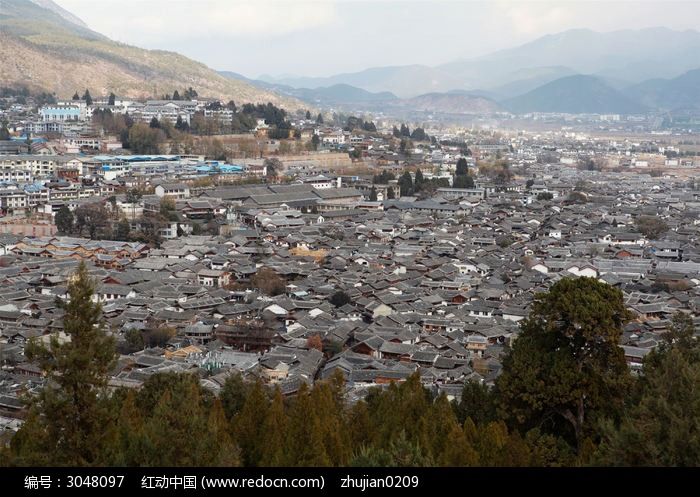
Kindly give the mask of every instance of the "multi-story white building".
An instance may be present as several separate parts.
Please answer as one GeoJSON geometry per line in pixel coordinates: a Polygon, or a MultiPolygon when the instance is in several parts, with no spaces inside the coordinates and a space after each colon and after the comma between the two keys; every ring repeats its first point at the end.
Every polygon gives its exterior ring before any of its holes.
{"type": "Polygon", "coordinates": [[[234,114],[232,110],[227,108],[222,108],[216,110],[208,109],[204,109],[204,116],[208,118],[214,118],[221,122],[231,122],[234,114]]]}
{"type": "Polygon", "coordinates": [[[24,169],[20,169],[4,166],[6,167],[0,167],[0,182],[6,182],[29,183],[32,181],[32,174],[30,170],[24,169]]]}
{"type": "Polygon", "coordinates": [[[7,188],[3,189],[0,189],[0,209],[5,212],[13,211],[19,209],[26,209],[28,206],[28,199],[26,194],[23,190],[16,188],[7,188]]]}
{"type": "Polygon", "coordinates": [[[23,170],[30,171],[34,178],[45,177],[49,177],[53,175],[60,164],[62,164],[68,160],[66,157],[60,156],[32,155],[7,155],[5,156],[0,156],[0,168],[8,168],[18,170],[23,170]]]}
{"type": "Polygon", "coordinates": [[[50,190],[46,188],[40,188],[38,189],[33,189],[25,192],[27,196],[28,205],[32,207],[45,204],[49,202],[50,198],[50,190]]]}
{"type": "Polygon", "coordinates": [[[130,107],[129,113],[142,122],[150,122],[154,117],[160,121],[165,119],[174,125],[177,121],[179,116],[183,122],[189,124],[191,116],[198,110],[198,103],[194,101],[151,100],[143,104],[134,103],[130,107]]]}
{"type": "Polygon", "coordinates": [[[92,109],[83,101],[71,101],[67,102],[59,102],[56,104],[49,104],[42,106],[39,112],[42,122],[55,122],[86,121],[92,118],[92,109]]]}
{"type": "Polygon", "coordinates": [[[340,145],[345,144],[346,140],[346,134],[341,130],[335,131],[325,134],[323,134],[322,139],[322,144],[333,145],[340,145]]]}

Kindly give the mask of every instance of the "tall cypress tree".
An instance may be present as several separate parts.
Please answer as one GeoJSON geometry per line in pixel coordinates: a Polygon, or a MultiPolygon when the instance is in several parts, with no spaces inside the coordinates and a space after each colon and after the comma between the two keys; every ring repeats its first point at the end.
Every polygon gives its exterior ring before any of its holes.
{"type": "Polygon", "coordinates": [[[369,200],[370,201],[377,201],[377,197],[378,198],[376,189],[373,185],[370,191],[369,200]]]}
{"type": "Polygon", "coordinates": [[[240,411],[235,416],[232,421],[233,425],[234,436],[241,450],[241,457],[244,466],[256,466],[262,458],[262,446],[261,441],[263,437],[262,426],[267,414],[269,407],[269,401],[265,388],[260,382],[256,382],[249,391],[244,404],[240,411]]]}
{"type": "Polygon", "coordinates": [[[351,438],[351,445],[356,453],[360,452],[362,448],[372,445],[376,436],[374,426],[371,421],[367,403],[364,401],[358,401],[351,407],[346,415],[347,417],[348,432],[351,438]]]}
{"type": "Polygon", "coordinates": [[[315,417],[319,420],[324,447],[331,465],[340,466],[347,465],[352,453],[350,445],[351,441],[345,421],[342,397],[342,374],[340,383],[335,377],[328,382],[317,383],[312,392],[311,399],[315,417]]]}
{"type": "Polygon", "coordinates": [[[455,442],[451,437],[455,427],[459,428],[457,421],[452,408],[445,394],[439,396],[433,404],[428,412],[423,416],[421,424],[425,429],[420,435],[421,446],[428,450],[434,461],[439,462],[445,454],[450,446],[455,442]]]}
{"type": "Polygon", "coordinates": [[[322,421],[314,412],[314,406],[307,386],[304,382],[300,388],[291,407],[285,447],[286,464],[292,466],[306,466],[310,467],[323,466],[329,466],[331,462],[325,448],[322,421]]]}
{"type": "Polygon", "coordinates": [[[112,449],[107,455],[110,466],[132,466],[145,464],[144,455],[144,451],[146,443],[143,418],[136,404],[136,394],[134,390],[129,390],[123,400],[117,421],[117,443],[110,449],[112,449]]]}
{"type": "Polygon", "coordinates": [[[204,460],[199,462],[200,465],[221,466],[229,467],[240,465],[240,451],[232,439],[229,428],[229,424],[226,418],[222,403],[218,398],[213,403],[209,411],[209,416],[207,424],[207,432],[203,450],[204,460]]]}
{"type": "Polygon", "coordinates": [[[413,179],[408,171],[405,171],[403,175],[399,178],[398,183],[400,188],[400,192],[401,196],[408,196],[413,195],[414,191],[413,179]]]}
{"type": "Polygon", "coordinates": [[[461,158],[457,161],[456,166],[456,175],[459,176],[463,176],[468,174],[468,164],[465,158],[461,158]]]}
{"type": "Polygon", "coordinates": [[[229,419],[233,419],[235,415],[239,413],[243,407],[251,387],[251,385],[245,383],[241,374],[237,373],[227,377],[221,390],[220,396],[225,414],[229,419]]]}
{"type": "Polygon", "coordinates": [[[421,191],[425,180],[421,170],[417,169],[415,173],[414,189],[416,193],[417,192],[421,191]]]}
{"type": "Polygon", "coordinates": [[[58,301],[58,305],[64,310],[63,326],[70,340],[59,340],[58,336],[53,335],[47,345],[32,339],[25,351],[28,360],[36,362],[48,376],[46,385],[30,405],[29,419],[13,439],[13,450],[20,464],[43,464],[84,466],[101,464],[111,437],[110,413],[101,399],[107,384],[108,374],[116,359],[114,338],[106,334],[102,326],[102,306],[92,300],[95,285],[83,260],[68,284],[68,301],[58,301]]]}
{"type": "Polygon", "coordinates": [[[284,448],[287,425],[287,416],[285,410],[284,401],[280,390],[276,387],[272,402],[263,423],[262,436],[262,458],[260,462],[260,466],[280,466],[284,464],[285,460],[284,448]]]}

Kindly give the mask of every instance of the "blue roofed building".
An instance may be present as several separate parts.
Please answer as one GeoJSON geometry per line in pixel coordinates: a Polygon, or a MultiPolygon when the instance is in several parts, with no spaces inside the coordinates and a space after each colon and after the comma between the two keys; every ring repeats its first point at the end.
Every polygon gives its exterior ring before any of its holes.
{"type": "Polygon", "coordinates": [[[221,174],[225,175],[232,174],[242,174],[244,171],[244,166],[240,165],[228,164],[221,161],[207,161],[197,165],[195,169],[198,175],[214,175],[221,174]]]}

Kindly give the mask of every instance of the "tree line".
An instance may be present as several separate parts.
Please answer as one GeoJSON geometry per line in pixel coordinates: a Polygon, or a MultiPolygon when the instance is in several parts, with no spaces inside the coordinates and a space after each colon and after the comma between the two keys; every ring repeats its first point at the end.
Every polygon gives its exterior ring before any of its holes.
{"type": "Polygon", "coordinates": [[[410,138],[416,141],[432,141],[430,136],[426,133],[424,129],[420,127],[415,128],[412,133],[408,126],[402,123],[399,128],[393,125],[392,131],[392,135],[396,138],[402,139],[406,139],[410,138]]]}
{"type": "Polygon", "coordinates": [[[139,390],[118,388],[109,395],[107,387],[108,374],[115,364],[115,338],[105,331],[100,305],[91,300],[95,287],[83,263],[68,284],[69,299],[63,303],[64,327],[71,341],[29,342],[26,357],[39,364],[49,377],[45,387],[28,401],[29,415],[0,459],[9,465],[152,466],[530,466],[613,465],[697,465],[700,461],[700,349],[690,317],[678,313],[661,346],[647,356],[641,376],[632,376],[619,346],[623,326],[630,318],[620,290],[590,278],[562,279],[537,296],[520,334],[506,354],[502,372],[491,389],[479,382],[467,382],[457,403],[425,386],[418,371],[403,382],[372,389],[362,401],[348,402],[342,373],[337,372],[311,386],[302,381],[295,395],[285,396],[279,387],[244,380],[240,375],[229,376],[218,395],[202,387],[196,373],[166,373],[150,376],[139,390]]]}
{"type": "Polygon", "coordinates": [[[400,196],[409,196],[418,195],[426,198],[432,196],[438,188],[445,188],[450,186],[448,178],[434,178],[426,179],[420,169],[416,169],[414,178],[409,171],[405,171],[399,178],[397,183],[400,191],[400,196]]]}

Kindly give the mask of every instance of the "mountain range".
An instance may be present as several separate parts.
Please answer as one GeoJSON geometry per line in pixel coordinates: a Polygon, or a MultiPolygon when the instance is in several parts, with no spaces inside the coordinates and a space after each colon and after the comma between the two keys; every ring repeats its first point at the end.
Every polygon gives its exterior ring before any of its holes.
{"type": "Polygon", "coordinates": [[[635,85],[620,87],[603,78],[589,75],[573,74],[550,80],[552,74],[563,71],[558,68],[548,68],[537,74],[532,71],[531,76],[492,91],[478,90],[453,90],[446,92],[432,92],[409,98],[399,98],[391,92],[374,93],[346,84],[341,84],[313,89],[299,88],[257,80],[247,80],[253,84],[291,96],[320,107],[329,106],[347,110],[410,111],[451,114],[487,114],[501,112],[509,112],[520,114],[535,112],[566,113],[576,114],[587,113],[637,114],[651,111],[700,110],[700,69],[692,70],[670,79],[655,78],[635,85]]]}
{"type": "Polygon", "coordinates": [[[660,27],[635,30],[624,30],[602,33],[587,29],[575,29],[544,36],[522,45],[475,58],[458,60],[433,67],[420,65],[376,67],[353,73],[347,73],[319,78],[288,77],[274,78],[266,75],[259,78],[267,82],[307,88],[327,87],[337,84],[348,84],[371,92],[388,91],[402,98],[435,92],[446,92],[452,90],[486,90],[501,98],[510,98],[562,77],[578,74],[583,74],[598,77],[617,89],[639,83],[652,78],[674,78],[700,66],[700,32],[694,30],[678,31],[660,27]]]}
{"type": "Polygon", "coordinates": [[[571,113],[598,113],[637,114],[652,111],[678,111],[687,110],[700,111],[700,69],[695,69],[670,79],[653,79],[634,85],[618,89],[599,77],[580,75],[567,76],[547,83],[521,95],[498,102],[506,109],[515,113],[542,112],[571,113]]]}
{"type": "Polygon", "coordinates": [[[651,79],[627,89],[626,91],[630,96],[646,106],[667,110],[686,109],[700,110],[700,69],[696,69],[671,79],[651,79]]]}
{"type": "Polygon", "coordinates": [[[461,90],[455,90],[443,93],[436,92],[402,99],[390,92],[372,92],[347,84],[335,84],[327,87],[311,88],[296,88],[286,85],[271,83],[261,80],[250,80],[239,74],[228,71],[222,71],[219,73],[230,78],[243,79],[257,86],[275,91],[279,93],[297,98],[312,105],[323,107],[332,107],[352,112],[360,110],[433,112],[449,114],[485,114],[504,111],[502,107],[485,92],[469,92],[461,90]]]}
{"type": "Polygon", "coordinates": [[[621,92],[607,85],[602,79],[591,76],[579,75],[574,75],[555,80],[538,87],[522,95],[502,101],[503,106],[514,113],[543,112],[552,112],[578,114],[583,113],[608,113],[631,114],[641,113],[649,110],[643,105],[629,98],[621,92]]]}
{"type": "Polygon", "coordinates": [[[228,78],[246,81],[255,86],[277,92],[280,94],[290,96],[315,105],[336,106],[346,104],[357,104],[373,102],[388,102],[399,98],[390,92],[383,92],[373,93],[351,85],[345,84],[338,84],[327,87],[312,88],[297,88],[287,85],[272,83],[261,80],[255,80],[249,79],[242,75],[231,71],[221,71],[218,73],[228,78]]]}
{"type": "Polygon", "coordinates": [[[90,29],[79,19],[50,0],[3,0],[0,9],[0,86],[22,86],[35,90],[54,92],[60,97],[65,98],[89,88],[94,97],[112,92],[122,97],[137,98],[152,98],[193,86],[201,96],[243,102],[271,102],[291,110],[303,106],[298,100],[251,84],[245,81],[227,78],[204,65],[177,53],[159,50],[147,50],[116,42],[90,29]]]}

